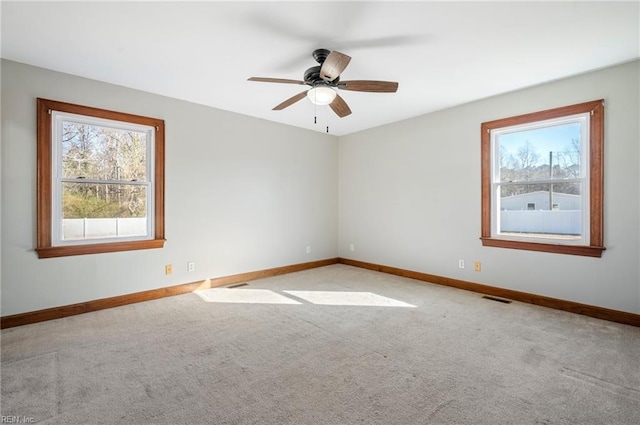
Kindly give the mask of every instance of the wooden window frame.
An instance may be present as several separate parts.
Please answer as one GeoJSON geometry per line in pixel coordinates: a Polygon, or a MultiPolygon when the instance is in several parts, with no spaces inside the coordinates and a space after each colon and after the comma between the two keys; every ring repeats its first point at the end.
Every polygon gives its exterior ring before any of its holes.
{"type": "Polygon", "coordinates": [[[483,246],[497,247],[595,257],[601,257],[604,250],[603,233],[604,199],[603,195],[604,179],[604,99],[593,101],[526,114],[482,123],[481,128],[481,190],[482,196],[481,239],[483,246]],[[512,126],[525,124],[573,115],[582,113],[590,113],[589,170],[589,213],[590,217],[589,228],[589,243],[584,245],[576,245],[513,240],[493,237],[491,228],[492,218],[492,167],[491,130],[512,126]]]}
{"type": "Polygon", "coordinates": [[[159,119],[56,101],[38,98],[37,103],[37,242],[36,251],[39,258],[47,258],[135,250],[158,248],[162,248],[165,242],[164,221],[164,190],[165,136],[164,121],[159,119]],[[154,164],[154,203],[153,207],[154,225],[152,238],[144,240],[104,242],[56,246],[52,246],[52,221],[53,217],[52,206],[53,202],[52,181],[53,175],[52,159],[53,151],[52,116],[51,111],[56,111],[155,127],[154,164]]]}

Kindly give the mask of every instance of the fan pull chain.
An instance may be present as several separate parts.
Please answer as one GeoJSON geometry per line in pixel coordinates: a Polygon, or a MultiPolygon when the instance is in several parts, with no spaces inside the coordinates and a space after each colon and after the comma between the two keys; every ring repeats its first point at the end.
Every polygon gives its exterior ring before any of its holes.
{"type": "Polygon", "coordinates": [[[327,119],[326,133],[329,133],[329,114],[328,109],[330,108],[326,108],[326,121],[327,119]]]}

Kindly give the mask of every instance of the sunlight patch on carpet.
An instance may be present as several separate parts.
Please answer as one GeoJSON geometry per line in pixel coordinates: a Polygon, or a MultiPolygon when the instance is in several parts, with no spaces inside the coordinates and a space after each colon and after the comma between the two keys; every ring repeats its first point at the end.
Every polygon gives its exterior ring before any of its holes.
{"type": "Polygon", "coordinates": [[[370,292],[325,291],[307,291],[285,290],[280,293],[272,290],[262,289],[252,289],[244,287],[232,288],[212,288],[193,292],[205,302],[220,303],[274,304],[300,305],[306,302],[316,305],[337,306],[396,307],[415,308],[417,306],[370,292]]]}
{"type": "Polygon", "coordinates": [[[301,303],[288,297],[282,295],[270,290],[262,289],[234,288],[214,288],[210,289],[193,292],[206,302],[225,303],[239,303],[262,304],[301,304],[301,303]]]}
{"type": "Polygon", "coordinates": [[[288,294],[307,301],[313,304],[323,305],[346,306],[363,306],[386,307],[402,307],[415,308],[416,306],[397,300],[369,292],[355,292],[333,291],[282,291],[288,294]]]}

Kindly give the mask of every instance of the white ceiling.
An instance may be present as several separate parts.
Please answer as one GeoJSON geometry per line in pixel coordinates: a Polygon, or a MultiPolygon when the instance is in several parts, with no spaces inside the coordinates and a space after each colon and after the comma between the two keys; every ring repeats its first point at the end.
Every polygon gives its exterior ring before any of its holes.
{"type": "Polygon", "coordinates": [[[343,135],[517,89],[640,58],[640,21],[639,2],[537,2],[328,2],[92,2],[2,2],[2,58],[151,92],[281,123],[324,132],[328,123],[331,134],[343,135]],[[306,98],[282,111],[270,110],[277,104],[303,90],[306,86],[249,82],[250,76],[302,79],[306,69],[317,64],[310,54],[316,47],[337,50],[353,57],[341,79],[370,79],[399,81],[398,93],[377,93],[339,92],[354,113],[340,120],[327,106],[315,108],[306,98]],[[319,124],[313,124],[316,112],[319,124]]]}

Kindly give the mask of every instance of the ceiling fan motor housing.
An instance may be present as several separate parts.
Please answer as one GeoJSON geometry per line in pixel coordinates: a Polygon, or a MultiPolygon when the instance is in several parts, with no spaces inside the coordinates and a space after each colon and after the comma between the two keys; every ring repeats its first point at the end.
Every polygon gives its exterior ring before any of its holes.
{"type": "Polygon", "coordinates": [[[327,81],[320,77],[321,68],[327,58],[331,52],[330,50],[321,48],[313,51],[312,57],[321,65],[312,67],[306,70],[304,74],[304,82],[313,87],[318,86],[326,86],[335,87],[338,82],[340,77],[336,77],[333,81],[327,81]]]}
{"type": "Polygon", "coordinates": [[[312,54],[313,57],[316,61],[322,65],[331,52],[329,50],[325,49],[316,49],[312,54]]]}
{"type": "Polygon", "coordinates": [[[338,82],[339,82],[340,78],[339,76],[331,82],[328,82],[321,78],[320,75],[321,66],[315,66],[306,70],[304,74],[304,81],[309,85],[314,86],[323,85],[328,86],[335,87],[338,82]]]}

